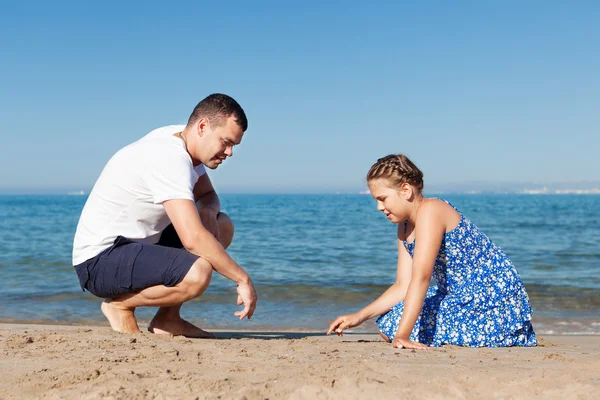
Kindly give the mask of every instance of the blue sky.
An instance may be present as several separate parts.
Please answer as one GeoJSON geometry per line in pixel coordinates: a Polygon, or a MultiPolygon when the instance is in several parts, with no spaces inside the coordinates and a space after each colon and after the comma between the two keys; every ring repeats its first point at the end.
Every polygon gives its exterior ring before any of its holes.
{"type": "Polygon", "coordinates": [[[0,189],[90,189],[112,153],[158,126],[185,122],[195,103],[212,92],[228,93],[239,101],[249,117],[249,130],[234,157],[210,175],[217,188],[225,192],[314,192],[363,189],[365,172],[378,157],[394,152],[405,152],[424,171],[426,185],[481,181],[571,182],[600,179],[600,74],[600,2],[514,1],[354,2],[94,2],[7,2],[0,14],[0,45],[2,49],[0,105],[0,189]]]}

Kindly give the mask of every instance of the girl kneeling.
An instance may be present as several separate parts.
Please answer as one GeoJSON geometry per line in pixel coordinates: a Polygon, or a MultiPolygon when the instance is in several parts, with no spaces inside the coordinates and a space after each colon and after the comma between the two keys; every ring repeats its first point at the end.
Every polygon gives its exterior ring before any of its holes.
{"type": "Polygon", "coordinates": [[[355,314],[339,316],[330,325],[328,332],[342,335],[344,330],[359,325],[365,321],[379,315],[377,322],[381,336],[395,347],[420,349],[447,344],[474,347],[535,346],[537,341],[531,322],[532,312],[524,286],[514,266],[502,250],[494,245],[488,237],[449,203],[443,200],[423,197],[423,174],[405,155],[390,155],[378,160],[370,169],[367,176],[369,189],[379,208],[393,224],[398,224],[398,261],[396,282],[374,302],[355,314]],[[437,287],[429,287],[432,275],[437,283],[437,287]]]}

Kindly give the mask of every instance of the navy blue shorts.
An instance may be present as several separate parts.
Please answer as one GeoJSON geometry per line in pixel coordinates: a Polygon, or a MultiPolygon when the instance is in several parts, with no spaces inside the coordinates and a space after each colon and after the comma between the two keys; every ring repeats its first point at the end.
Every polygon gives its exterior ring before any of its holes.
{"type": "Polygon", "coordinates": [[[80,264],[75,267],[82,289],[87,290],[91,293],[101,298],[113,298],[124,294],[138,292],[151,286],[162,285],[170,287],[175,286],[182,281],[194,263],[199,257],[188,252],[182,245],[172,225],[171,225],[161,234],[161,238],[157,244],[145,244],[128,239],[121,236],[117,237],[113,245],[103,251],[95,257],[80,264]]]}

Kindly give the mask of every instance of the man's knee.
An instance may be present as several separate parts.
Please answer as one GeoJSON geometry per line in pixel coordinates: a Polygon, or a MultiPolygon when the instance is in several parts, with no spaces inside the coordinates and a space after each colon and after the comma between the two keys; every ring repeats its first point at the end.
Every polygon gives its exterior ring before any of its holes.
{"type": "Polygon", "coordinates": [[[210,283],[212,275],[212,266],[208,261],[202,258],[198,258],[197,260],[192,266],[181,283],[181,287],[185,290],[190,299],[200,296],[206,289],[210,283]]]}
{"type": "Polygon", "coordinates": [[[217,217],[217,221],[219,226],[219,240],[225,249],[230,245],[233,239],[234,233],[234,225],[232,221],[228,215],[222,212],[220,212],[217,217]]]}

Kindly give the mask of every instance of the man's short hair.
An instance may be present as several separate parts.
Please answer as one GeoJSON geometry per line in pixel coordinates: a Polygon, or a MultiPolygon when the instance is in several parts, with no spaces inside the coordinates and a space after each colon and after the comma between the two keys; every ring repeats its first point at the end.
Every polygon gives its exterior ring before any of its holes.
{"type": "Polygon", "coordinates": [[[220,126],[225,123],[226,119],[233,115],[235,120],[238,125],[244,132],[247,130],[248,122],[245,113],[239,104],[230,96],[223,94],[216,93],[208,96],[199,102],[194,109],[188,120],[188,126],[202,118],[208,118],[212,126],[220,126]]]}

